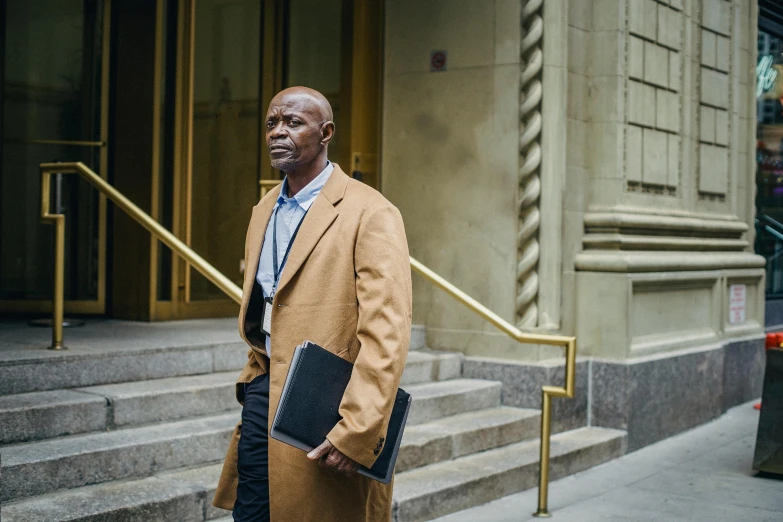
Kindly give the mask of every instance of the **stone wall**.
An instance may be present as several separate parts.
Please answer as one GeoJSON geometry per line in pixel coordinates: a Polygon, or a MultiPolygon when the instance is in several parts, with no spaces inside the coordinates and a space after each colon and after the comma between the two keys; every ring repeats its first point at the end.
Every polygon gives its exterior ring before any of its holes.
{"type": "Polygon", "coordinates": [[[569,93],[581,107],[569,113],[570,139],[587,144],[569,171],[568,184],[581,194],[583,210],[566,219],[568,244],[581,243],[564,262],[574,268],[577,296],[567,329],[577,333],[581,354],[620,359],[670,351],[761,333],[764,325],[763,259],[751,253],[755,162],[755,109],[753,87],[756,41],[755,3],[737,0],[593,0],[589,15],[580,1],[569,4],[573,14],[569,35],[583,41],[583,54],[570,55],[569,93]],[[728,288],[738,283],[747,286],[746,317],[741,323],[728,321],[728,288]]]}
{"type": "MultiPolygon", "coordinates": [[[[426,2],[400,0],[387,2],[382,150],[382,191],[402,210],[413,255],[503,317],[526,329],[578,335],[580,355],[624,359],[713,344],[760,333],[764,324],[763,259],[753,254],[755,107],[752,85],[756,51],[756,2],[743,0],[434,0],[426,2]],[[728,323],[728,288],[737,283],[747,287],[746,319],[741,325],[728,323]],[[447,51],[447,71],[430,71],[430,52],[447,51]]],[[[428,325],[428,345],[477,355],[540,360],[560,354],[557,349],[521,349],[425,281],[414,278],[414,321],[428,325]]]]}
{"type": "MultiPolygon", "coordinates": [[[[615,0],[427,1],[387,1],[386,67],[383,136],[383,191],[400,207],[406,222],[412,254],[504,317],[525,329],[577,335],[578,347],[576,398],[554,400],[554,431],[590,424],[628,430],[629,448],[636,449],[719,416],[727,408],[758,397],[763,376],[764,259],[753,254],[756,36],[756,0],[615,0]],[[431,50],[448,50],[448,71],[431,73],[426,62],[431,50]],[[744,315],[730,317],[730,288],[745,285],[744,315]]],[[[465,351],[464,376],[504,381],[504,404],[539,408],[541,385],[562,383],[562,353],[557,349],[516,347],[430,285],[416,279],[414,299],[415,321],[426,324],[429,347],[465,351]]]]}
{"type": "MultiPolygon", "coordinates": [[[[382,148],[382,192],[402,210],[412,255],[510,321],[515,315],[517,248],[517,201],[519,158],[520,0],[397,0],[386,2],[382,148]],[[432,51],[447,51],[446,71],[431,72],[430,61],[432,51]]],[[[432,285],[414,275],[414,322],[428,325],[428,344],[432,347],[470,351],[492,346],[502,350],[513,343],[432,285]]]]}

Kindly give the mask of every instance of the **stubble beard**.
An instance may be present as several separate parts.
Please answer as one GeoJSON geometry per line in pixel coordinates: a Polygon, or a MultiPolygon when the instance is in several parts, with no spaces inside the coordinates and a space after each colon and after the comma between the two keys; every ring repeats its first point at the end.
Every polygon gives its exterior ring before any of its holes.
{"type": "Polygon", "coordinates": [[[271,159],[271,165],[272,167],[280,170],[286,174],[294,170],[296,166],[296,161],[290,158],[281,158],[277,159],[271,159]]]}

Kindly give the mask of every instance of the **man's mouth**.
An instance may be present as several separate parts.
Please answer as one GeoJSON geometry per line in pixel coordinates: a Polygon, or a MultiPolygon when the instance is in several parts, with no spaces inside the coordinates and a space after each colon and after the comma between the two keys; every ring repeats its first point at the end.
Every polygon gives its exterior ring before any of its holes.
{"type": "Polygon", "coordinates": [[[269,153],[281,153],[290,152],[292,149],[289,147],[279,145],[275,145],[270,147],[269,151],[271,152],[269,153]]]}

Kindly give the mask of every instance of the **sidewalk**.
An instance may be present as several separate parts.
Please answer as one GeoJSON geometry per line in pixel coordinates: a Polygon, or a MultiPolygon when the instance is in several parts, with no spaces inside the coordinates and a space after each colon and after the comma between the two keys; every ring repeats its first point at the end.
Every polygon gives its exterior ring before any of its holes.
{"type": "MultiPolygon", "coordinates": [[[[700,522],[735,521],[770,522],[783,520],[783,480],[756,477],[751,468],[759,413],[748,403],[731,410],[715,421],[581,473],[554,482],[550,484],[549,506],[553,521],[583,522],[627,521],[642,522],[677,521],[700,522]]],[[[474,508],[437,519],[437,522],[515,521],[534,521],[543,520],[530,516],[537,506],[537,488],[474,508]]]]}

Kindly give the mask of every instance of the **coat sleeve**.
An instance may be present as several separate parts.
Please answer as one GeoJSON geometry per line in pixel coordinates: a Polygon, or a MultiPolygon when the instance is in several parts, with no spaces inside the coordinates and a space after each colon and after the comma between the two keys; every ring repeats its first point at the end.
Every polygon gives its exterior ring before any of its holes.
{"type": "Polygon", "coordinates": [[[357,335],[360,346],[351,377],[339,409],[342,419],[327,436],[328,440],[343,453],[366,467],[371,467],[379,455],[385,441],[387,426],[408,352],[411,328],[412,298],[410,262],[403,222],[399,210],[387,203],[366,213],[360,224],[356,241],[354,255],[358,309],[357,335]]]}

